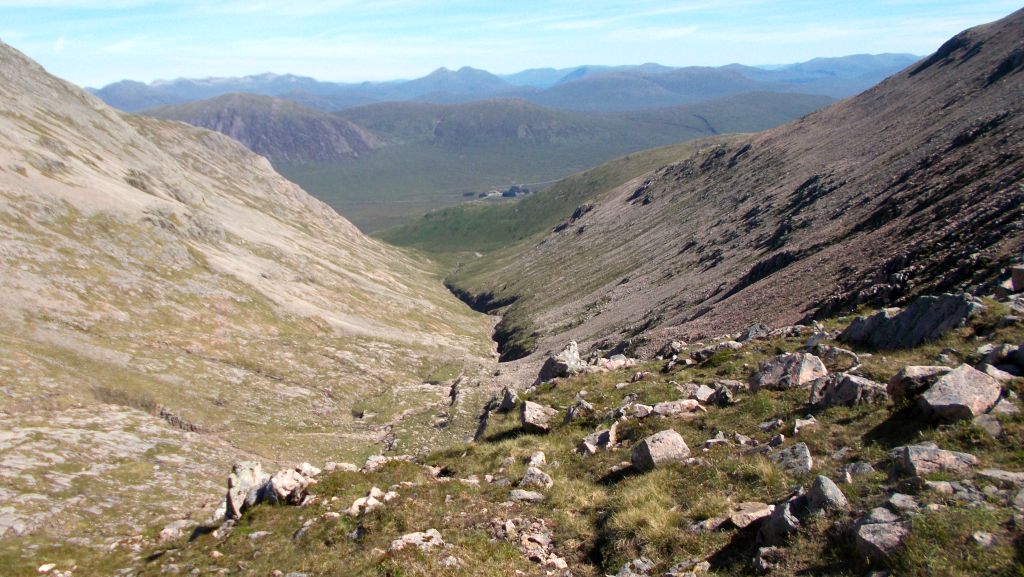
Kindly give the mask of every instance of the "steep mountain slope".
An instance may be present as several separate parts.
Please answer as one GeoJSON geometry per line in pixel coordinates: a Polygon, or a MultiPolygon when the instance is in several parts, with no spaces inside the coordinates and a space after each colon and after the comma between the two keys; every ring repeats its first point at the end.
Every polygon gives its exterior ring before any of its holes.
{"type": "Polygon", "coordinates": [[[28,535],[23,542],[108,543],[112,535],[134,535],[157,516],[222,502],[223,473],[232,461],[251,456],[265,461],[357,458],[393,445],[411,451],[465,437],[475,423],[476,401],[464,412],[461,400],[473,397],[471,386],[446,410],[446,430],[429,426],[450,400],[448,386],[433,386],[464,372],[468,380],[491,364],[490,322],[454,299],[421,263],[362,235],[349,222],[273,171],[267,161],[223,135],[184,125],[118,113],[86,93],[54,77],[10,47],[0,44],[0,270],[0,390],[0,475],[3,479],[0,535],[28,535]]]}
{"type": "Polygon", "coordinates": [[[246,145],[250,150],[280,162],[302,163],[332,161],[361,156],[379,145],[378,139],[372,133],[342,118],[308,108],[290,101],[272,97],[243,94],[230,94],[210,100],[146,110],[144,114],[158,118],[181,121],[199,127],[223,133],[246,145]]]}
{"type": "Polygon", "coordinates": [[[462,202],[470,195],[496,188],[503,190],[516,183],[536,187],[631,151],[663,145],[726,131],[751,131],[770,127],[803,115],[830,102],[826,96],[753,94],[686,107],[624,114],[595,114],[549,109],[521,100],[496,100],[446,106],[424,103],[387,103],[338,112],[346,119],[380,136],[387,144],[357,158],[333,162],[297,163],[274,160],[278,170],[347,216],[365,231],[374,231],[409,222],[426,211],[462,202]]]}
{"type": "Polygon", "coordinates": [[[506,313],[505,337],[534,344],[539,353],[550,350],[573,338],[591,343],[637,337],[658,346],[668,336],[695,338],[738,330],[756,321],[779,326],[812,315],[991,279],[999,265],[1024,249],[1024,141],[1019,137],[1024,126],[1024,14],[1022,10],[998,22],[966,31],[943,45],[935,54],[863,94],[773,130],[724,142],[708,142],[697,152],[617,188],[594,191],[588,205],[557,231],[530,239],[496,256],[466,262],[451,280],[459,290],[486,297],[481,302],[515,303],[506,313]]]}

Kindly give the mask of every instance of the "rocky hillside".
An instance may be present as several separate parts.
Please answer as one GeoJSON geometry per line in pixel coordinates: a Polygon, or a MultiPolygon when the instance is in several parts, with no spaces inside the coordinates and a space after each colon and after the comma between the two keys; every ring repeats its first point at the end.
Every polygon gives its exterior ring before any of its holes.
{"type": "Polygon", "coordinates": [[[0,533],[16,550],[44,542],[96,546],[133,533],[160,516],[219,506],[223,469],[241,456],[273,462],[296,454],[359,457],[391,447],[437,446],[472,434],[478,402],[463,408],[479,370],[491,371],[490,322],[453,298],[424,264],[362,235],[348,221],[273,171],[268,161],[221,134],[176,123],[118,113],[90,95],[54,77],[9,46],[0,44],[0,270],[0,390],[0,496],[0,533]]]}
{"type": "MultiPolygon", "coordinates": [[[[618,356],[582,361],[570,346],[546,381],[523,391],[506,390],[484,407],[476,441],[417,458],[407,455],[373,456],[358,464],[332,462],[267,470],[252,461],[235,464],[228,479],[228,519],[186,520],[155,527],[126,546],[103,552],[48,545],[19,558],[0,557],[13,577],[30,577],[43,567],[59,576],[203,574],[339,577],[352,575],[465,576],[689,577],[898,575],[907,577],[1017,575],[1024,555],[1024,474],[1021,470],[1024,427],[1019,398],[1024,370],[1022,318],[1001,303],[952,295],[922,299],[885,322],[830,318],[822,324],[746,332],[741,342],[717,339],[703,343],[668,343],[662,357],[635,359],[618,356]],[[846,337],[858,331],[902,347],[879,355],[846,337]],[[906,349],[913,335],[935,339],[906,349]]],[[[1024,290],[1023,275],[1011,289],[1024,290]]]]}
{"type": "Polygon", "coordinates": [[[630,338],[635,346],[672,336],[686,339],[741,329],[756,321],[775,326],[868,303],[896,302],[916,293],[988,282],[1024,249],[1024,143],[1019,136],[1024,125],[1023,11],[997,22],[969,30],[948,41],[934,54],[862,94],[778,128],[755,135],[707,142],[699,151],[611,190],[595,189],[579,211],[563,213],[564,224],[486,259],[469,259],[450,280],[480,303],[508,304],[500,337],[519,344],[506,349],[506,358],[559,349],[569,338],[606,348],[630,338]]]}
{"type": "Polygon", "coordinates": [[[304,163],[337,161],[341,159],[358,157],[379,145],[379,139],[367,130],[342,118],[308,108],[290,101],[272,97],[247,94],[231,94],[208,100],[146,110],[146,115],[158,118],[183,121],[189,124],[223,133],[246,145],[249,149],[276,162],[304,163]]]}

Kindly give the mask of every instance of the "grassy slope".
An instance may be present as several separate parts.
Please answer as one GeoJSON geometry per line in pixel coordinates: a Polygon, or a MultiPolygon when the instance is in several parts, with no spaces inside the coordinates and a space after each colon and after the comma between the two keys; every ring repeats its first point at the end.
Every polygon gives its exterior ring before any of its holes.
{"type": "Polygon", "coordinates": [[[581,204],[597,197],[602,193],[650,171],[688,155],[708,142],[708,140],[676,144],[627,155],[562,180],[544,192],[513,202],[479,201],[434,211],[407,225],[380,232],[375,236],[392,244],[411,247],[433,253],[455,253],[471,251],[489,252],[501,249],[500,255],[511,254],[531,237],[539,233],[546,233],[569,216],[581,204]]]}
{"type": "MultiPolygon", "coordinates": [[[[393,464],[374,474],[342,473],[327,476],[313,491],[321,497],[313,508],[259,508],[248,514],[230,536],[219,540],[208,534],[131,555],[123,548],[102,556],[69,546],[36,550],[31,564],[9,549],[0,558],[13,576],[33,575],[37,564],[48,560],[63,568],[75,563],[87,574],[107,573],[132,565],[143,575],[157,575],[173,564],[185,573],[195,567],[203,574],[226,568],[239,575],[266,575],[275,570],[308,572],[313,575],[451,575],[544,574],[507,542],[491,539],[491,521],[521,517],[544,520],[553,531],[554,552],[566,558],[574,575],[595,576],[615,573],[625,561],[644,554],[657,564],[656,575],[685,559],[711,560],[713,575],[750,575],[756,532],[725,529],[708,533],[689,532],[691,523],[728,513],[736,504],[747,501],[775,502],[786,497],[795,483],[807,487],[816,474],[831,476],[845,463],[863,459],[880,471],[840,486],[852,504],[853,512],[810,518],[785,547],[785,560],[771,575],[863,575],[867,570],[842,528],[895,492],[914,493],[922,503],[937,503],[942,507],[911,513],[912,535],[901,552],[888,565],[898,575],[916,576],[1020,575],[1013,542],[1021,536],[1011,521],[1015,511],[999,498],[988,497],[985,508],[976,508],[886,476],[888,450],[909,442],[934,441],[944,448],[975,453],[983,467],[1024,468],[1024,416],[999,415],[1005,434],[996,440],[969,422],[935,428],[912,419],[896,405],[811,410],[806,391],[739,393],[736,404],[689,419],[632,419],[619,425],[620,447],[585,459],[571,452],[580,438],[608,423],[603,416],[632,393],[644,404],[678,398],[674,382],[711,383],[723,378],[746,380],[760,359],[799,347],[801,338],[754,342],[738,352],[716,355],[704,365],[618,387],[631,371],[580,377],[540,386],[526,398],[563,409],[581,394],[595,406],[597,416],[567,425],[558,423],[546,437],[522,434],[515,415],[494,417],[483,441],[432,454],[425,462],[446,468],[456,477],[491,474],[517,481],[533,451],[545,450],[554,485],[541,505],[502,505],[510,488],[482,482],[478,485],[433,482],[414,464],[393,464]],[[720,447],[701,453],[700,445],[719,431],[742,433],[763,442],[772,434],[759,431],[757,424],[775,418],[785,419],[787,438],[794,419],[814,411],[819,426],[785,443],[807,442],[816,462],[810,475],[790,476],[762,457],[745,454],[743,447],[720,447]],[[668,427],[677,430],[706,466],[669,465],[648,473],[608,474],[609,467],[629,457],[630,446],[645,436],[668,427]],[[319,517],[325,512],[342,510],[373,486],[384,488],[404,482],[398,501],[357,521],[346,517],[334,520],[319,517]],[[404,533],[437,528],[451,547],[440,552],[383,554],[391,540],[404,533]],[[997,545],[985,549],[973,544],[971,534],[979,529],[994,534],[997,545]],[[462,561],[458,569],[443,567],[442,560],[451,555],[462,561]],[[312,520],[308,533],[292,537],[306,519],[312,520]],[[272,532],[257,542],[246,537],[258,530],[272,532]],[[357,542],[348,535],[359,527],[363,535],[357,542]],[[835,455],[844,446],[852,450],[846,458],[835,455]]],[[[914,350],[863,355],[865,375],[883,381],[907,364],[933,364],[938,353],[947,347],[964,359],[981,343],[1019,342],[1024,336],[1020,325],[993,330],[1003,309],[994,303],[989,313],[974,324],[914,350]]],[[[846,325],[847,318],[826,323],[831,330],[846,325]]],[[[927,479],[952,480],[949,474],[935,474],[927,479]]],[[[1024,393],[1019,378],[1009,386],[1024,393]]],[[[654,363],[639,368],[657,370],[654,363]]]]}
{"type": "Polygon", "coordinates": [[[305,164],[276,162],[275,167],[284,175],[329,204],[366,231],[378,231],[407,222],[429,210],[464,202],[464,194],[519,184],[547,183],[624,154],[719,133],[760,130],[783,123],[827,104],[830,98],[806,95],[747,94],[689,106],[629,113],[591,114],[548,109],[519,101],[490,101],[451,106],[416,103],[394,103],[347,110],[338,114],[388,140],[393,144],[347,161],[305,164]]]}

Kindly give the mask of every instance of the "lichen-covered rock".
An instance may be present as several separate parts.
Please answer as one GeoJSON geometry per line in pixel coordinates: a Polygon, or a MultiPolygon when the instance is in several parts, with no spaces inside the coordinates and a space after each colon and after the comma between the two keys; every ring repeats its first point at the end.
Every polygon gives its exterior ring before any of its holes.
{"type": "Polygon", "coordinates": [[[682,461],[690,456],[690,451],[684,440],[675,430],[667,429],[644,439],[633,448],[631,455],[631,465],[639,471],[648,471],[670,462],[682,461]]]}
{"type": "Polygon", "coordinates": [[[554,378],[571,376],[579,373],[584,370],[584,364],[580,357],[577,343],[571,340],[561,352],[548,358],[542,367],[538,378],[542,381],[550,380],[554,378]]]}
{"type": "Polygon", "coordinates": [[[919,404],[923,410],[937,420],[951,421],[963,419],[970,419],[989,411],[998,401],[1002,393],[1002,387],[996,379],[965,364],[944,375],[923,393],[919,400],[919,404]]]}
{"type": "Polygon", "coordinates": [[[827,376],[827,369],[819,358],[807,353],[787,353],[765,360],[760,364],[757,372],[751,377],[750,387],[753,392],[762,388],[770,390],[784,390],[806,386],[816,379],[827,376]]]}
{"type": "Polygon", "coordinates": [[[924,392],[942,376],[952,371],[952,367],[942,366],[906,366],[890,379],[887,385],[887,392],[892,399],[897,402],[914,399],[924,392]]]}
{"type": "Polygon", "coordinates": [[[841,374],[831,374],[812,382],[809,403],[814,406],[820,408],[835,406],[853,406],[859,404],[883,403],[888,397],[886,386],[863,377],[843,373],[841,374]]]}
{"type": "Polygon", "coordinates": [[[444,541],[440,533],[435,529],[429,529],[426,531],[406,534],[395,540],[393,540],[388,550],[391,552],[399,551],[407,547],[415,547],[423,551],[427,551],[434,548],[444,546],[444,541]]]}
{"type": "Polygon", "coordinates": [[[551,477],[546,473],[536,466],[531,466],[527,468],[525,473],[519,484],[520,487],[529,488],[548,489],[552,487],[554,483],[551,477]]]}
{"type": "Polygon", "coordinates": [[[978,464],[978,459],[974,456],[966,453],[943,450],[931,443],[898,447],[893,450],[895,473],[912,476],[922,476],[930,473],[945,472],[965,474],[978,464]]]}
{"type": "Polygon", "coordinates": [[[524,401],[521,405],[520,414],[520,419],[523,430],[528,433],[536,433],[540,434],[547,433],[550,429],[550,422],[557,414],[557,410],[528,401],[524,401]]]}
{"type": "Polygon", "coordinates": [[[969,294],[945,294],[938,296],[923,296],[916,299],[904,310],[897,312],[893,309],[886,309],[870,317],[859,317],[839,336],[838,340],[872,346],[879,349],[903,349],[916,347],[925,342],[938,339],[950,330],[963,326],[966,321],[986,307],[969,294]]]}
{"type": "Polygon", "coordinates": [[[768,459],[775,463],[788,473],[796,475],[804,474],[810,472],[813,466],[813,460],[808,447],[805,443],[799,443],[784,449],[780,450],[770,455],[768,459]]]}
{"type": "Polygon", "coordinates": [[[226,519],[238,519],[246,509],[256,504],[259,499],[259,493],[271,476],[264,472],[260,463],[253,461],[243,461],[233,465],[231,474],[228,478],[228,489],[226,497],[226,519]]]}
{"type": "Polygon", "coordinates": [[[842,511],[849,509],[849,503],[844,494],[834,482],[827,477],[819,475],[815,480],[807,494],[808,504],[809,509],[814,512],[821,511],[825,512],[842,511]]]}
{"type": "Polygon", "coordinates": [[[909,525],[884,508],[876,508],[869,515],[858,522],[855,531],[855,546],[858,552],[863,556],[874,561],[884,562],[899,550],[906,538],[910,534],[909,525]]]}

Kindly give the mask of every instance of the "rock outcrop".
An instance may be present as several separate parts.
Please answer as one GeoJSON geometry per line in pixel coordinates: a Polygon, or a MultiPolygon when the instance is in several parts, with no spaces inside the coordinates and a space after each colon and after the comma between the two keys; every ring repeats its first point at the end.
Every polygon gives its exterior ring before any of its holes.
{"type": "Polygon", "coordinates": [[[962,326],[973,315],[984,309],[983,305],[968,294],[945,294],[938,296],[923,296],[916,299],[905,310],[886,309],[870,317],[860,317],[848,326],[838,338],[842,341],[870,346],[880,349],[903,349],[915,347],[927,341],[936,340],[949,331],[962,326]]]}
{"type": "Polygon", "coordinates": [[[807,386],[814,380],[827,375],[827,370],[823,362],[816,356],[806,353],[788,353],[765,360],[759,365],[758,370],[751,378],[750,387],[753,392],[762,388],[770,390],[783,390],[807,386]]]}

